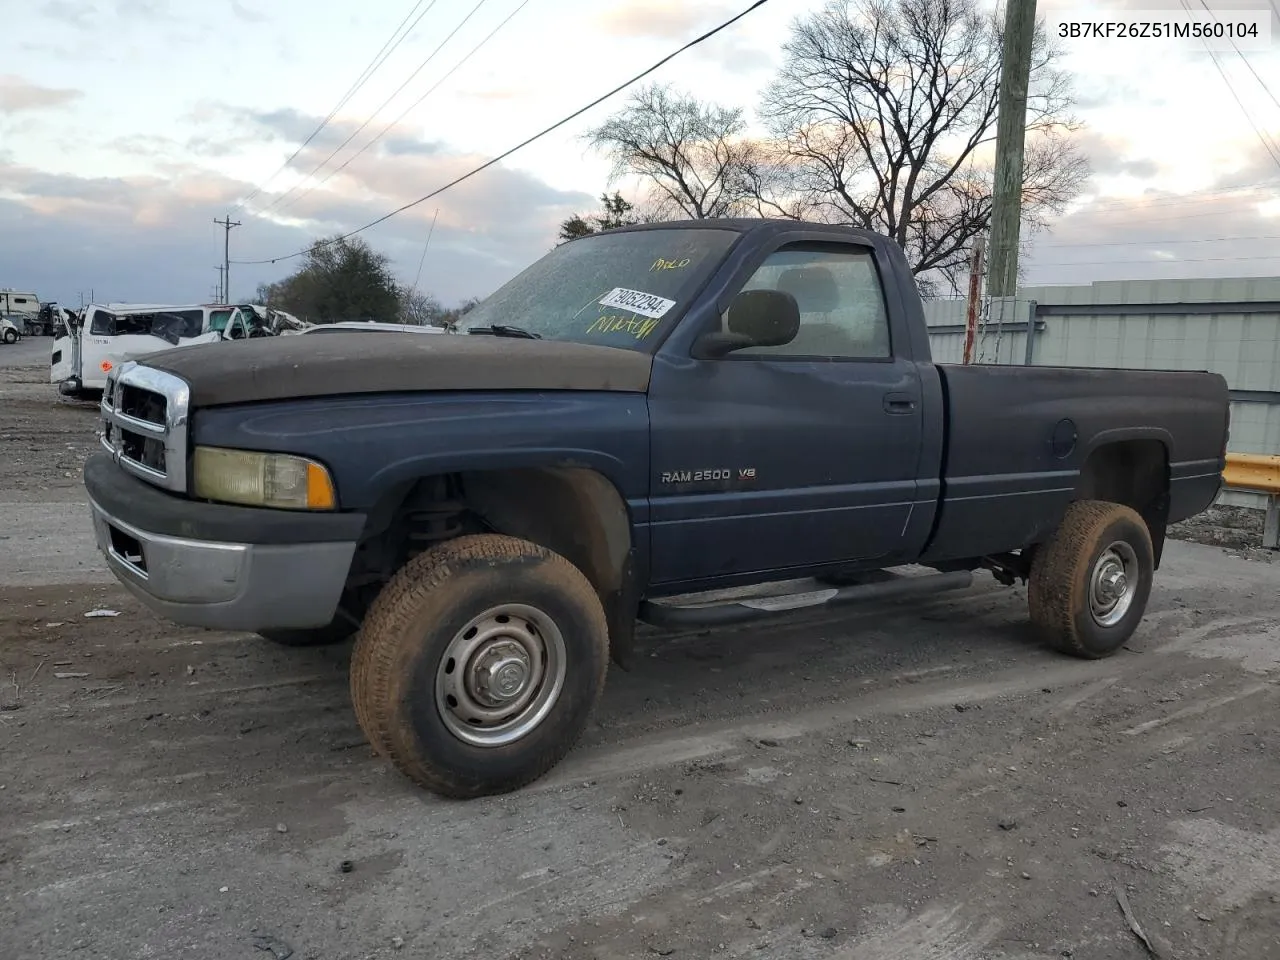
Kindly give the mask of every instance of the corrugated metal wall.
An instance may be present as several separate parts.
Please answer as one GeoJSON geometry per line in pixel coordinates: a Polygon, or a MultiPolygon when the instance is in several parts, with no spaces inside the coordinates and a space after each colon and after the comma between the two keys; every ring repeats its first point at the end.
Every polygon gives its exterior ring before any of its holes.
{"type": "MultiPolygon", "coordinates": [[[[973,353],[977,362],[1026,363],[1027,329],[1034,323],[1031,363],[1041,365],[1214,371],[1224,376],[1232,392],[1230,451],[1242,453],[1280,454],[1280,278],[1159,281],[1105,281],[1086,286],[1023,287],[1017,300],[992,302],[973,353]]],[[[925,310],[934,357],[938,362],[959,363],[962,358],[966,304],[961,300],[926,301],[925,310]]],[[[1222,503],[1263,506],[1263,495],[1232,491],[1223,494],[1222,503]]]]}

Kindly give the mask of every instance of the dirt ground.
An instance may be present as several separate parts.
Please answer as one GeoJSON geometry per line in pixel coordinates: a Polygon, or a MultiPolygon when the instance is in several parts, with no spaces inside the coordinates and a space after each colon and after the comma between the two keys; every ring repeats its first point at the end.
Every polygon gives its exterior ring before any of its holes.
{"type": "MultiPolygon", "coordinates": [[[[0,762],[0,958],[488,958],[492,960],[755,957],[771,960],[1125,960],[1145,957],[1280,960],[1280,606],[1274,568],[1244,542],[1170,542],[1143,627],[1123,652],[1104,662],[1082,662],[1044,651],[1028,636],[1024,590],[1001,588],[983,574],[972,589],[921,601],[790,617],[761,626],[679,634],[645,633],[634,670],[612,672],[603,705],[582,745],[546,779],[512,796],[450,804],[413,788],[365,747],[348,706],[345,648],[282,650],[247,635],[186,629],[155,619],[88,560],[45,549],[36,527],[0,546],[0,762]]],[[[48,340],[28,359],[0,354],[0,517],[58,516],[54,536],[85,536],[77,466],[93,442],[93,411],[59,400],[44,379],[48,340]]]]}
{"type": "Polygon", "coordinates": [[[63,398],[49,382],[50,337],[28,337],[13,345],[0,344],[0,447],[5,453],[0,459],[0,502],[10,503],[83,501],[81,467],[95,443],[96,404],[63,398]]]}

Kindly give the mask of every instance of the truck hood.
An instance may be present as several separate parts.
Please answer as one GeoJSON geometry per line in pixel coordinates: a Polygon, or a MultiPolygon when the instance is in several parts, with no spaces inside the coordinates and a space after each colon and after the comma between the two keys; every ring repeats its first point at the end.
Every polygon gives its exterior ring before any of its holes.
{"type": "Polygon", "coordinates": [[[146,366],[176,375],[190,385],[192,406],[216,406],[247,402],[389,392],[484,390],[555,390],[645,392],[648,386],[653,357],[624,349],[567,342],[508,338],[485,335],[422,336],[414,333],[369,333],[353,331],[300,336],[259,338],[177,348],[137,359],[146,366]]]}

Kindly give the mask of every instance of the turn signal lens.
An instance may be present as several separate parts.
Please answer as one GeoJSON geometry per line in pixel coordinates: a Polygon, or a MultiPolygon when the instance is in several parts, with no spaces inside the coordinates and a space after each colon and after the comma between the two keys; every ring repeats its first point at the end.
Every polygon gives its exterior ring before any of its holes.
{"type": "Polygon", "coordinates": [[[327,471],[317,463],[309,462],[307,466],[307,504],[309,509],[332,509],[336,506],[333,486],[327,471]]]}

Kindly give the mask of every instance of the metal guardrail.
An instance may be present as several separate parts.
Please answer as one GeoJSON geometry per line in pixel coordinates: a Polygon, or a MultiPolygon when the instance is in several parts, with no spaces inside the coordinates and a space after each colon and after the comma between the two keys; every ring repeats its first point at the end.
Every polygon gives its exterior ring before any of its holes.
{"type": "Polygon", "coordinates": [[[1280,456],[1251,454],[1229,454],[1223,474],[1224,485],[1229,488],[1264,493],[1268,495],[1263,534],[1263,547],[1269,549],[1280,549],[1280,456]]]}
{"type": "Polygon", "coordinates": [[[1228,487],[1275,494],[1280,493],[1280,456],[1249,454],[1229,454],[1223,474],[1224,482],[1228,487]]]}

